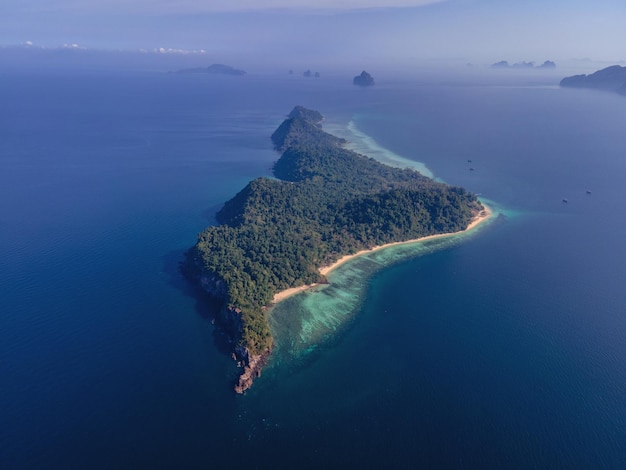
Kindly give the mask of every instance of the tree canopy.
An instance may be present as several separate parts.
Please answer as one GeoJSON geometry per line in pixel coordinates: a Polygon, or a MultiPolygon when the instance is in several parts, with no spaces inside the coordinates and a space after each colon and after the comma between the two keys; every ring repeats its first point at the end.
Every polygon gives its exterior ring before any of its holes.
{"type": "Polygon", "coordinates": [[[393,168],[344,148],[345,141],[323,131],[320,125],[322,114],[297,106],[274,133],[272,139],[276,148],[284,152],[272,169],[277,179],[256,178],[223,206],[216,216],[220,225],[209,227],[199,234],[197,244],[187,252],[185,270],[198,276],[202,273],[214,274],[225,283],[227,304],[241,311],[240,343],[254,354],[271,348],[272,340],[264,310],[277,292],[292,287],[326,281],[318,270],[345,255],[386,243],[409,240],[434,234],[464,230],[481,207],[476,196],[463,189],[434,181],[413,170],[393,168]]]}

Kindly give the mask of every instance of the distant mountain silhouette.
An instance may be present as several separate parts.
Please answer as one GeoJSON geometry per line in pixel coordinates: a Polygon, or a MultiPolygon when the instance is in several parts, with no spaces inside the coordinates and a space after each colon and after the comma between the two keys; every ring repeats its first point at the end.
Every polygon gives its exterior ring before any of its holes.
{"type": "Polygon", "coordinates": [[[600,70],[588,75],[578,75],[567,77],[561,80],[560,87],[581,88],[585,88],[616,92],[626,96],[626,67],[615,65],[600,70]]]}
{"type": "Polygon", "coordinates": [[[204,68],[202,67],[181,69],[176,73],[203,73],[212,74],[235,75],[239,76],[247,73],[242,70],[234,68],[230,66],[222,64],[213,64],[208,67],[204,68]]]}
{"type": "Polygon", "coordinates": [[[491,68],[499,68],[530,69],[553,69],[557,67],[555,61],[547,60],[540,65],[536,67],[534,62],[528,62],[524,61],[510,64],[505,60],[504,60],[491,64],[491,68]]]}

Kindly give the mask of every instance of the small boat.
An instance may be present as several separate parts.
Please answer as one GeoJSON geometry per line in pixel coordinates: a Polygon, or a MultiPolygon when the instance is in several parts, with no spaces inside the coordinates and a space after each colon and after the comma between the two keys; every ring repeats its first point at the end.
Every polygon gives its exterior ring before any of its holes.
{"type": "Polygon", "coordinates": [[[587,195],[592,194],[592,191],[590,190],[586,190],[586,194],[589,194],[587,195]]]}
{"type": "Polygon", "coordinates": [[[472,163],[472,160],[470,159],[467,160],[468,163],[472,163]]]}
{"type": "Polygon", "coordinates": [[[474,168],[469,168],[470,171],[474,171],[474,168]]]}
{"type": "Polygon", "coordinates": [[[564,198],[562,200],[563,203],[568,203],[568,199],[564,198]]]}

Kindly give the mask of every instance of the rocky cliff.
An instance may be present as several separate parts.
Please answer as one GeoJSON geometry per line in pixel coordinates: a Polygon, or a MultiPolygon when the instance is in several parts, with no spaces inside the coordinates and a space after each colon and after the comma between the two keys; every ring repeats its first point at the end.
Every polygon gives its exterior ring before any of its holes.
{"type": "Polygon", "coordinates": [[[252,386],[254,379],[261,376],[261,370],[265,365],[271,353],[271,348],[265,350],[258,354],[252,354],[248,348],[241,342],[243,325],[241,309],[228,305],[227,301],[227,285],[217,274],[200,270],[198,266],[194,269],[189,267],[194,265],[188,262],[183,268],[183,274],[212,298],[223,303],[215,318],[217,326],[228,336],[231,343],[235,345],[232,356],[235,361],[243,368],[233,389],[238,393],[243,393],[252,386]]]}

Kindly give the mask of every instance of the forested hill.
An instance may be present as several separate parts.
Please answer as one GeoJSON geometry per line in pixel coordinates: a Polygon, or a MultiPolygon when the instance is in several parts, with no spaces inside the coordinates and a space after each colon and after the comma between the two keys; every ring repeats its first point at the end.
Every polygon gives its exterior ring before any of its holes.
{"type": "Polygon", "coordinates": [[[239,345],[252,355],[268,354],[271,349],[272,340],[264,310],[276,293],[287,288],[326,281],[318,270],[345,255],[386,243],[413,239],[433,234],[463,230],[482,207],[474,195],[461,188],[438,183],[412,170],[393,168],[344,148],[344,140],[326,133],[320,127],[322,116],[317,112],[297,106],[271,137],[276,147],[284,152],[272,169],[278,179],[260,178],[253,180],[223,207],[216,216],[220,225],[207,228],[199,235],[197,244],[187,252],[185,270],[193,279],[210,278],[218,282],[227,307],[241,315],[235,335],[239,345]]]}
{"type": "Polygon", "coordinates": [[[306,109],[300,106],[296,106],[275,132],[272,134],[271,138],[277,151],[282,151],[288,148],[314,143],[319,146],[332,147],[345,144],[345,140],[334,136],[323,131],[320,124],[324,117],[319,112],[306,109]]]}

